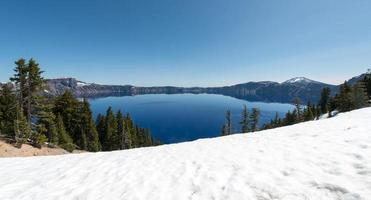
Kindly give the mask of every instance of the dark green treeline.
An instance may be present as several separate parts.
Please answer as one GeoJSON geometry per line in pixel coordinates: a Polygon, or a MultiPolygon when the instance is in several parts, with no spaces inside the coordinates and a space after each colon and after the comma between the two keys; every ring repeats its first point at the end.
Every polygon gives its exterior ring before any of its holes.
{"type": "Polygon", "coordinates": [[[16,64],[14,77],[10,78],[11,83],[3,85],[0,91],[0,136],[18,145],[25,143],[29,143],[35,146],[40,146],[46,144],[50,146],[59,146],[69,151],[76,149],[85,150],[94,152],[99,151],[106,151],[126,149],[157,145],[161,143],[153,139],[148,129],[142,128],[134,123],[129,114],[124,115],[121,111],[114,113],[110,107],[105,115],[100,115],[94,121],[89,102],[85,99],[81,101],[74,97],[72,93],[67,90],[63,95],[56,97],[52,97],[47,94],[48,89],[40,68],[38,63],[34,60],[19,59],[16,64]]]}
{"type": "MultiPolygon", "coordinates": [[[[337,94],[331,96],[331,90],[326,87],[321,92],[321,97],[318,103],[314,104],[308,102],[305,107],[298,98],[294,99],[293,104],[296,108],[287,112],[283,118],[280,118],[277,112],[274,119],[259,128],[258,125],[260,112],[257,108],[253,108],[251,115],[248,110],[245,104],[242,111],[241,128],[241,133],[254,132],[254,131],[275,128],[312,120],[319,119],[322,115],[326,114],[331,118],[335,111],[338,112],[345,112],[365,107],[370,106],[371,102],[371,72],[369,71],[364,77],[364,78],[351,86],[348,82],[345,82],[339,86],[339,90],[337,94]]],[[[221,136],[233,134],[231,123],[231,113],[228,109],[226,113],[226,117],[224,125],[222,127],[221,136]]]]}

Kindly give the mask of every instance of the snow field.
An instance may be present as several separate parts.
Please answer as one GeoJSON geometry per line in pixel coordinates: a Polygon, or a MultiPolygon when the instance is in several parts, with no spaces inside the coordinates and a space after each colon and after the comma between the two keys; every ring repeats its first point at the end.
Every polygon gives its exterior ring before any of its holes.
{"type": "Polygon", "coordinates": [[[178,199],[220,199],[293,200],[326,200],[331,199],[350,200],[371,199],[371,107],[346,113],[340,113],[334,118],[318,120],[260,132],[199,140],[191,142],[121,151],[38,157],[18,158],[0,158],[0,199],[134,199],[178,199]]]}

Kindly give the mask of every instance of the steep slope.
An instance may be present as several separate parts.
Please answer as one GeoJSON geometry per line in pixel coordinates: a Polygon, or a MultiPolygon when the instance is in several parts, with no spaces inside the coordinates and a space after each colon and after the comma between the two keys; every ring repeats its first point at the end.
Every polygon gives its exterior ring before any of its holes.
{"type": "Polygon", "coordinates": [[[338,115],[333,118],[309,122],[286,127],[249,134],[242,134],[211,139],[205,139],[192,142],[113,152],[26,158],[0,158],[0,199],[150,199],[235,199],[278,200],[317,200],[342,199],[353,200],[368,199],[371,195],[371,107],[338,115]]]}

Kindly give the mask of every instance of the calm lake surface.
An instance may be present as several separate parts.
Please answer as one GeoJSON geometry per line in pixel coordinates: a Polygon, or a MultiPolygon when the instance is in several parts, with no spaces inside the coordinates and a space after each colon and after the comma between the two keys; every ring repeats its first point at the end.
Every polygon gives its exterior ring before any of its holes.
{"type": "Polygon", "coordinates": [[[153,136],[165,143],[172,143],[195,140],[195,139],[219,136],[221,131],[221,127],[224,122],[226,109],[230,109],[232,113],[233,126],[234,132],[240,132],[240,126],[238,123],[241,119],[241,112],[245,103],[250,110],[254,107],[260,108],[261,112],[260,124],[270,121],[274,116],[277,111],[281,117],[288,111],[294,108],[290,104],[255,102],[251,102],[221,95],[205,94],[154,94],[152,95],[145,95],[101,98],[97,99],[90,99],[91,106],[95,117],[100,113],[104,114],[110,105],[116,111],[120,109],[125,113],[130,113],[134,121],[142,127],[149,128],[153,136]]]}

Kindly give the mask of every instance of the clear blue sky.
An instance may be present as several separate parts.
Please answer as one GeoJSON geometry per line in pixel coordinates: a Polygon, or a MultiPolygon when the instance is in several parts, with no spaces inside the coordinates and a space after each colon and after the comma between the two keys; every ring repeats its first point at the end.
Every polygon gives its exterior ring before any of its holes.
{"type": "Polygon", "coordinates": [[[35,58],[46,72],[45,76],[49,78],[62,77],[75,77],[83,81],[110,84],[132,84],[141,86],[160,85],[193,86],[214,86],[261,80],[283,81],[296,76],[302,76],[330,83],[339,83],[348,78],[364,72],[371,67],[371,1],[366,0],[226,0],[64,0],[0,0],[0,80],[5,81],[12,75],[13,63],[18,57],[35,58]]]}

